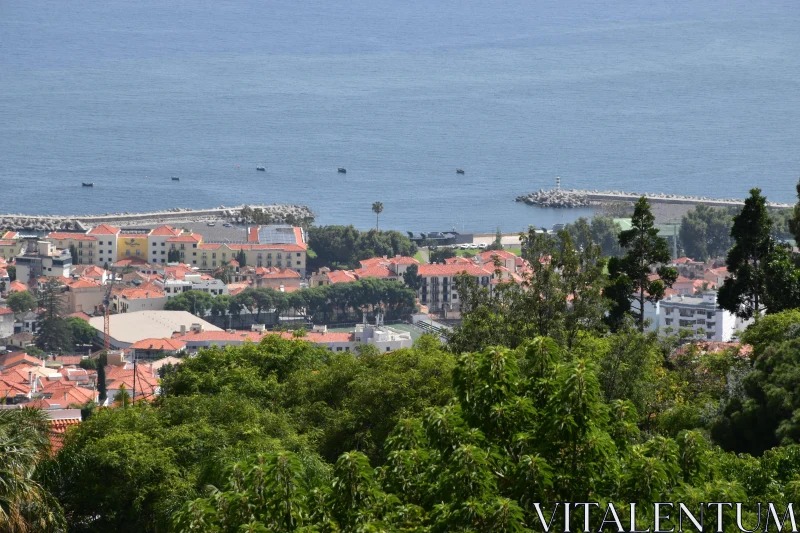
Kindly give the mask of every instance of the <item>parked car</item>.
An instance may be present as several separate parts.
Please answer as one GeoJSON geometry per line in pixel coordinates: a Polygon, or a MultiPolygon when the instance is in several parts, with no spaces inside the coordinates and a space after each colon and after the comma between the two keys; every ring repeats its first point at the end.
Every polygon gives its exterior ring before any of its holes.
{"type": "Polygon", "coordinates": [[[480,243],[477,245],[479,249],[485,249],[487,248],[487,244],[485,243],[480,243]]]}

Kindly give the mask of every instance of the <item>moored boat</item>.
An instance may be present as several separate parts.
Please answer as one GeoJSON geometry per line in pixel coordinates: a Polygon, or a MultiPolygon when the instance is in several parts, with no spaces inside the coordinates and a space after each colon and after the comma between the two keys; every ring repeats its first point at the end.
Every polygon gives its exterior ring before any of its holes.
{"type": "Polygon", "coordinates": [[[258,171],[265,171],[265,167],[263,166],[257,166],[256,169],[258,171]]]}
{"type": "Polygon", "coordinates": [[[94,185],[94,183],[92,182],[82,182],[82,186],[85,187],[93,187],[94,185]]]}
{"type": "Polygon", "coordinates": [[[462,169],[456,169],[457,174],[465,174],[465,171],[462,169]]]}
{"type": "Polygon", "coordinates": [[[346,173],[346,169],[341,167],[339,168],[338,169],[338,173],[346,173]]]}

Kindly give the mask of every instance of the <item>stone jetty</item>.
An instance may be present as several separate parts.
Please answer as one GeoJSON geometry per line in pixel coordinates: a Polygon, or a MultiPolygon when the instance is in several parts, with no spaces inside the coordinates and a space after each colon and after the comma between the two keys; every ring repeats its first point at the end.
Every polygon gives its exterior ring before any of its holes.
{"type": "MultiPolygon", "coordinates": [[[[557,189],[546,190],[540,189],[539,191],[517,197],[516,201],[541,207],[568,208],[595,206],[616,202],[634,202],[644,195],[652,203],[682,204],[687,205],[704,204],[717,207],[738,207],[744,205],[744,199],[723,199],[700,196],[686,196],[660,193],[656,194],[648,193],[638,193],[622,191],[613,191],[583,190],[571,189],[567,190],[557,189]]],[[[775,203],[771,202],[767,206],[778,209],[792,207],[792,204],[775,203]]]]}
{"type": "MultiPolygon", "coordinates": [[[[34,215],[12,214],[0,215],[0,229],[24,232],[43,233],[54,231],[84,231],[91,227],[105,223],[121,227],[149,224],[178,224],[182,222],[191,222],[224,219],[236,222],[241,220],[241,211],[244,205],[232,207],[221,206],[210,209],[175,208],[164,211],[141,213],[106,213],[102,215],[34,215]]],[[[288,217],[304,218],[313,217],[313,213],[307,206],[275,204],[269,205],[249,205],[253,209],[260,209],[270,214],[274,220],[282,220],[288,217]]]]}

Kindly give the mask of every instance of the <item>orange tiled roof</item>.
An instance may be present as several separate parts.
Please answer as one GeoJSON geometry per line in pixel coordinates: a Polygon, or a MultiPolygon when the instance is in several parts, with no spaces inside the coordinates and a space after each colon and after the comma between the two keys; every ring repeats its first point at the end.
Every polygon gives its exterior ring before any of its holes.
{"type": "Polygon", "coordinates": [[[152,230],[149,235],[152,236],[177,236],[181,234],[181,230],[172,227],[168,225],[164,225],[159,227],[152,230]]]}
{"type": "Polygon", "coordinates": [[[362,278],[370,277],[377,278],[385,278],[394,276],[394,274],[386,267],[382,265],[372,265],[367,267],[363,267],[354,271],[354,273],[357,277],[362,278]]]}
{"type": "Polygon", "coordinates": [[[0,307],[0,315],[9,314],[13,314],[13,310],[9,309],[11,308],[4,307],[0,307]]]}
{"type": "Polygon", "coordinates": [[[118,268],[121,267],[136,266],[140,267],[144,266],[151,267],[146,260],[140,257],[133,256],[124,258],[113,263],[113,266],[118,268]]]}
{"type": "Polygon", "coordinates": [[[258,267],[255,271],[256,275],[263,279],[284,279],[288,278],[297,279],[301,277],[299,273],[288,268],[283,269],[276,267],[258,267]]]}
{"type": "Polygon", "coordinates": [[[90,235],[116,235],[120,233],[120,228],[114,227],[106,224],[102,224],[98,226],[91,229],[88,233],[90,235]]]}
{"type": "Polygon", "coordinates": [[[65,240],[70,239],[78,241],[96,241],[97,239],[95,236],[83,233],[74,233],[56,232],[52,232],[47,235],[47,239],[58,240],[65,240]]]}
{"type": "Polygon", "coordinates": [[[67,285],[72,289],[94,288],[103,286],[100,282],[94,279],[85,277],[82,277],[73,281],[67,282],[67,285]]]}
{"type": "Polygon", "coordinates": [[[186,235],[181,235],[173,237],[168,238],[166,242],[173,243],[198,243],[202,241],[202,237],[197,234],[190,234],[186,235]]]}
{"type": "Polygon", "coordinates": [[[358,281],[353,272],[345,270],[335,270],[326,273],[329,282],[333,284],[338,283],[345,283],[358,281]]]}
{"type": "Polygon", "coordinates": [[[492,276],[490,272],[479,266],[474,264],[428,264],[419,266],[418,275],[425,277],[428,276],[455,276],[464,273],[473,276],[492,276]]]}
{"type": "Polygon", "coordinates": [[[0,357],[0,365],[4,370],[21,364],[25,364],[35,366],[41,366],[43,362],[42,360],[21,352],[16,352],[14,353],[10,353],[4,356],[0,357]]]}
{"type": "Polygon", "coordinates": [[[9,292],[17,292],[24,291],[28,290],[27,286],[22,282],[18,280],[15,280],[9,284],[9,292]]]}
{"type": "Polygon", "coordinates": [[[671,261],[672,264],[684,264],[694,262],[694,260],[690,258],[686,257],[681,257],[671,261]]]}
{"type": "Polygon", "coordinates": [[[482,262],[493,262],[495,256],[503,260],[510,259],[514,259],[516,263],[517,256],[514,254],[505,250],[491,250],[487,251],[481,252],[478,256],[482,262]]]}
{"type": "Polygon", "coordinates": [[[161,338],[147,338],[139,341],[130,346],[129,349],[140,350],[176,351],[185,348],[186,343],[175,339],[161,338]]]}
{"type": "Polygon", "coordinates": [[[153,289],[131,288],[127,288],[117,293],[119,297],[130,300],[136,299],[157,298],[163,298],[164,294],[163,291],[153,289]]]}
{"type": "Polygon", "coordinates": [[[460,256],[456,256],[445,259],[445,264],[449,265],[452,264],[474,264],[473,260],[460,256]]]}
{"type": "Polygon", "coordinates": [[[60,450],[63,446],[63,441],[64,435],[69,428],[78,424],[82,421],[78,419],[62,419],[58,420],[50,420],[51,435],[50,433],[51,450],[54,454],[60,450]]]}

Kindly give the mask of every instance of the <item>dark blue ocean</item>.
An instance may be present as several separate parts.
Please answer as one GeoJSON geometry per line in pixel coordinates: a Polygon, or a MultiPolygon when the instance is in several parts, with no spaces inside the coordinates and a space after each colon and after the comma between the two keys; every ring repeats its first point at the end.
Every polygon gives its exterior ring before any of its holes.
{"type": "Polygon", "coordinates": [[[557,174],[566,188],[617,189],[740,198],[756,185],[775,201],[792,201],[800,169],[800,1],[791,0],[512,0],[505,2],[433,0],[267,1],[131,0],[0,0],[0,212],[51,213],[93,213],[275,202],[309,204],[321,223],[352,223],[364,229],[373,226],[372,201],[384,202],[381,226],[413,231],[453,228],[476,231],[513,230],[571,220],[581,212],[541,210],[513,202],[515,195],[553,186],[557,174]],[[81,181],[95,182],[94,189],[82,189],[81,181]]]}

